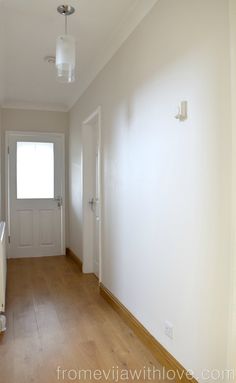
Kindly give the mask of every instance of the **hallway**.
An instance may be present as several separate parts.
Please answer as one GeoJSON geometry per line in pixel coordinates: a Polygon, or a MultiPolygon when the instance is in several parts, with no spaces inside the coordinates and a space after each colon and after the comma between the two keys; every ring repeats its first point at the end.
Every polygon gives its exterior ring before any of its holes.
{"type": "Polygon", "coordinates": [[[120,382],[175,381],[181,383],[236,383],[236,11],[236,0],[71,0],[63,5],[60,1],[0,0],[0,282],[0,383],[47,383],[79,381],[120,382]]]}
{"type": "MultiPolygon", "coordinates": [[[[142,344],[122,320],[99,294],[97,279],[92,274],[84,275],[80,272],[76,263],[68,257],[49,257],[44,258],[9,260],[8,265],[7,308],[8,328],[6,333],[0,336],[0,383],[51,383],[60,381],[69,382],[69,378],[61,375],[57,376],[57,366],[68,370],[81,369],[102,369],[106,371],[113,368],[136,370],[150,367],[160,369],[160,367],[149,351],[142,344]]],[[[112,381],[103,379],[98,381],[112,381]]]]}

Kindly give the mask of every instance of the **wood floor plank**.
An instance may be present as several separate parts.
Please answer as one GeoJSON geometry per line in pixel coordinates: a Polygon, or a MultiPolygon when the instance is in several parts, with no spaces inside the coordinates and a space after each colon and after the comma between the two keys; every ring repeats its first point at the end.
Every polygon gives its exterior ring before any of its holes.
{"type": "MultiPolygon", "coordinates": [[[[56,370],[58,366],[66,370],[81,369],[103,369],[107,372],[112,369],[138,369],[155,367],[161,369],[161,367],[151,354],[122,320],[99,294],[97,279],[92,275],[83,275],[76,264],[67,257],[47,257],[43,258],[8,260],[7,306],[7,332],[0,335],[0,383],[51,383],[58,382],[56,370]]],[[[82,381],[69,379],[68,375],[64,375],[63,382],[82,381]]],[[[108,377],[100,380],[100,382],[115,381],[108,377]]],[[[139,378],[139,382],[146,381],[139,378]]],[[[152,381],[161,381],[159,378],[152,381]]]]}

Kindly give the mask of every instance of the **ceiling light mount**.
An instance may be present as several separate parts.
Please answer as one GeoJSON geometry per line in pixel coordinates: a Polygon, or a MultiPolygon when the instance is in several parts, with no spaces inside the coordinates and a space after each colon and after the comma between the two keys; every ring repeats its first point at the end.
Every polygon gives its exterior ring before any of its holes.
{"type": "Polygon", "coordinates": [[[52,55],[49,55],[44,57],[44,61],[48,63],[49,64],[55,64],[56,60],[56,57],[52,55]]]}
{"type": "Polygon", "coordinates": [[[69,5],[61,5],[57,7],[57,10],[61,15],[66,16],[72,15],[75,11],[75,8],[69,5]]]}

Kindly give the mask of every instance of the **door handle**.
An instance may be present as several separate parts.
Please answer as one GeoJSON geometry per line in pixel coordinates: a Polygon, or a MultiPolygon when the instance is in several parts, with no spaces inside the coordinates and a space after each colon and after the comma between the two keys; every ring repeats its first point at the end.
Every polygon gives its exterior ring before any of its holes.
{"type": "Polygon", "coordinates": [[[88,201],[88,205],[89,204],[91,209],[92,209],[93,212],[94,210],[95,205],[96,207],[96,202],[94,198],[92,198],[88,201]]]}
{"type": "Polygon", "coordinates": [[[53,199],[57,202],[58,209],[59,208],[63,205],[62,204],[63,201],[61,196],[57,196],[53,199]]]}

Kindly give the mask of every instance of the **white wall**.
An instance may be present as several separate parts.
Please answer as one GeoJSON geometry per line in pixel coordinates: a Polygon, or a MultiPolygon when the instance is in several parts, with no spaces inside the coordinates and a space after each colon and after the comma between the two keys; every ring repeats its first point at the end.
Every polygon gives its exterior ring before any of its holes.
{"type": "Polygon", "coordinates": [[[5,80],[4,76],[5,60],[5,33],[4,35],[5,18],[3,12],[1,12],[0,17],[0,61],[0,105],[4,104],[3,103],[5,90],[5,80]]]}
{"type": "MultiPolygon", "coordinates": [[[[5,174],[5,131],[21,131],[44,132],[49,132],[64,133],[65,135],[66,170],[68,166],[68,140],[69,126],[68,113],[60,112],[30,110],[10,109],[6,109],[2,108],[2,132],[1,136],[2,140],[1,146],[2,170],[2,174],[5,174]]],[[[4,219],[5,217],[5,181],[6,180],[2,179],[2,213],[4,219]]],[[[68,240],[68,201],[66,201],[66,243],[68,240]]],[[[68,196],[68,173],[66,173],[66,196],[68,196]]]]}
{"type": "MultiPolygon", "coordinates": [[[[2,181],[3,173],[2,175],[1,164],[2,160],[1,159],[1,150],[0,152],[0,219],[1,221],[3,217],[2,216],[2,193],[1,189],[2,181]]],[[[1,141],[2,125],[2,109],[0,105],[0,149],[1,147],[1,141]]]]}
{"type": "Polygon", "coordinates": [[[69,125],[70,129],[69,134],[69,234],[69,246],[72,251],[74,251],[77,256],[82,260],[82,222],[83,218],[82,201],[82,126],[82,122],[78,115],[77,111],[72,109],[71,113],[69,115],[69,125]]]}
{"type": "Polygon", "coordinates": [[[225,368],[227,364],[227,335],[229,314],[230,222],[231,153],[229,19],[228,0],[160,0],[99,75],[72,109],[70,115],[70,246],[81,258],[82,254],[81,158],[81,123],[100,104],[102,108],[102,130],[103,244],[102,281],[163,345],[187,368],[194,370],[197,377],[204,368],[225,368]],[[189,119],[181,124],[174,118],[179,100],[189,100],[189,119]],[[174,324],[174,340],[170,341],[164,334],[164,323],[166,319],[174,324]]]}
{"type": "MultiPolygon", "coordinates": [[[[5,43],[3,29],[4,31],[4,24],[5,22],[3,13],[0,13],[0,149],[1,147],[1,140],[2,122],[2,118],[1,107],[3,102],[4,94],[4,60],[5,46],[4,41],[5,43]]],[[[2,196],[1,189],[2,179],[3,175],[1,171],[1,150],[0,152],[0,221],[3,217],[2,216],[2,196]]]]}
{"type": "Polygon", "coordinates": [[[231,287],[232,291],[231,300],[230,325],[229,336],[231,341],[229,351],[229,360],[231,365],[234,365],[236,371],[236,197],[235,199],[236,193],[236,4],[235,0],[230,0],[230,10],[231,32],[231,93],[232,129],[232,248],[231,271],[231,287]]]}

